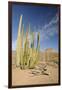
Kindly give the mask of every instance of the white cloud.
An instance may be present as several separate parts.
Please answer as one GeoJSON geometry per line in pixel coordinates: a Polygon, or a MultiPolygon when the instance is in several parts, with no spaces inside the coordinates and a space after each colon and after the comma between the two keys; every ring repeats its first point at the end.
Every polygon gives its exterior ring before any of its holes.
{"type": "Polygon", "coordinates": [[[58,34],[58,24],[59,18],[57,14],[56,15],[56,16],[51,19],[51,21],[43,26],[40,31],[41,36],[41,40],[48,39],[55,34],[58,34]]]}
{"type": "Polygon", "coordinates": [[[12,50],[15,50],[16,48],[16,40],[12,41],[12,50]]]}
{"type": "Polygon", "coordinates": [[[57,24],[59,19],[57,13],[56,16],[52,18],[52,20],[48,23],[44,25],[42,29],[45,29],[49,27],[53,24],[57,24]]]}

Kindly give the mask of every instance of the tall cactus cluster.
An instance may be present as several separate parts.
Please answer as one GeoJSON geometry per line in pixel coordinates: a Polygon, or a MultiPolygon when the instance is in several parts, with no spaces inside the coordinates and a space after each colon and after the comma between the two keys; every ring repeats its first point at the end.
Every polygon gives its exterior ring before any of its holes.
{"type": "Polygon", "coordinates": [[[35,65],[37,65],[39,60],[39,50],[40,50],[40,33],[38,32],[38,35],[37,35],[37,47],[35,48],[35,46],[34,46],[34,40],[36,39],[34,37],[35,37],[35,33],[30,31],[30,24],[27,30],[26,30],[26,33],[24,37],[24,25],[22,24],[22,15],[20,16],[20,22],[19,22],[19,26],[18,26],[17,46],[16,46],[16,67],[20,67],[21,69],[28,69],[29,68],[29,69],[35,68],[35,65]],[[29,37],[31,37],[29,38],[29,37]],[[25,38],[24,38],[25,37],[25,38]]]}

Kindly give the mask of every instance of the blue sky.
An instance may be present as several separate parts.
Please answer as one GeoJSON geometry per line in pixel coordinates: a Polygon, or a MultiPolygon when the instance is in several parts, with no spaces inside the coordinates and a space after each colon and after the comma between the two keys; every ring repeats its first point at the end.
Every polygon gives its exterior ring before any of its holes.
{"type": "Polygon", "coordinates": [[[26,5],[17,5],[13,4],[12,9],[12,50],[15,50],[16,48],[16,42],[18,30],[18,26],[20,17],[20,15],[23,15],[22,22],[23,20],[24,28],[24,32],[26,32],[28,26],[30,23],[30,30],[34,32],[36,32],[35,39],[35,48],[36,46],[36,41],[37,37],[36,39],[37,32],[40,32],[40,50],[43,50],[47,48],[52,48],[56,50],[57,52],[58,50],[58,36],[59,38],[58,34],[59,36],[58,31],[58,27],[59,27],[58,23],[59,19],[58,15],[59,17],[58,12],[58,8],[56,5],[55,7],[51,6],[40,6],[26,5]]]}

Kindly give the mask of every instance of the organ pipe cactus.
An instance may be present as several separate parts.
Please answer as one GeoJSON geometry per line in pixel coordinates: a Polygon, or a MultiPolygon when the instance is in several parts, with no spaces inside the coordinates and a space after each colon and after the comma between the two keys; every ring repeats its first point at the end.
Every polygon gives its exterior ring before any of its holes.
{"type": "Polygon", "coordinates": [[[40,33],[38,32],[38,35],[37,35],[37,47],[35,48],[34,44],[36,43],[34,42],[35,41],[35,35],[34,35],[35,33],[34,32],[30,32],[30,24],[28,30],[26,31],[25,40],[24,40],[24,25],[22,24],[22,16],[20,16],[19,28],[18,28],[18,36],[17,36],[17,47],[16,47],[16,66],[19,66],[21,69],[26,69],[26,68],[35,68],[35,66],[36,66],[39,60],[39,50],[40,50],[40,33]],[[24,42],[24,45],[23,45],[23,42],[24,42]],[[29,38],[30,37],[30,38],[29,38]],[[24,42],[25,41],[25,42],[24,42]]]}

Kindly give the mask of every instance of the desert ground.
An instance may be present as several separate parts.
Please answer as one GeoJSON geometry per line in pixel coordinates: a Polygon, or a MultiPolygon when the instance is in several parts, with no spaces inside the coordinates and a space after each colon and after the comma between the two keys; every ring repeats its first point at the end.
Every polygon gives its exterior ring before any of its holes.
{"type": "Polygon", "coordinates": [[[39,66],[38,64],[35,69],[28,69],[22,70],[18,67],[17,69],[16,67],[14,63],[15,63],[15,55],[13,52],[12,56],[13,54],[12,61],[12,84],[13,86],[20,85],[29,85],[42,84],[58,84],[58,79],[59,75],[58,70],[58,63],[50,62],[49,61],[45,62],[44,62],[40,60],[39,66]]]}

